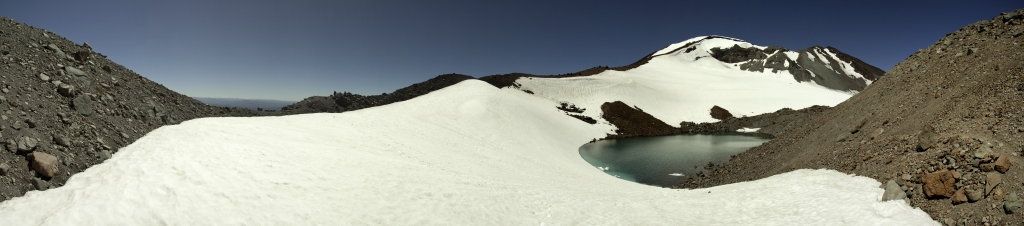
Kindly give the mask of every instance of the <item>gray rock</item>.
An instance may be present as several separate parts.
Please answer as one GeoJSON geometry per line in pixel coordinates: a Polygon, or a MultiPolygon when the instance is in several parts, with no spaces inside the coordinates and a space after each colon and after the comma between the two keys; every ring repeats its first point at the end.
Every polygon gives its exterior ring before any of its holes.
{"type": "Polygon", "coordinates": [[[79,96],[73,99],[72,102],[72,107],[80,114],[86,116],[91,115],[93,112],[92,100],[88,97],[85,95],[79,95],[79,96]]]}
{"type": "Polygon", "coordinates": [[[37,190],[47,190],[50,186],[49,182],[46,181],[39,178],[33,178],[33,184],[37,190]]]}
{"type": "Polygon", "coordinates": [[[45,82],[51,81],[50,80],[49,76],[45,75],[47,74],[41,73],[39,74],[39,78],[45,82]]]}
{"type": "Polygon", "coordinates": [[[883,194],[882,201],[897,200],[901,200],[907,198],[906,194],[897,183],[893,180],[889,180],[884,186],[884,190],[885,190],[883,194]]]}
{"type": "Polygon", "coordinates": [[[55,51],[57,55],[63,58],[68,59],[73,59],[72,57],[64,52],[58,47],[54,44],[49,44],[45,46],[48,49],[55,51]]]}
{"type": "Polygon", "coordinates": [[[111,152],[108,150],[104,150],[106,149],[99,151],[99,155],[101,159],[106,160],[111,158],[112,156],[111,152]]]}
{"type": "Polygon", "coordinates": [[[63,83],[58,85],[58,93],[63,96],[68,97],[73,97],[75,93],[75,87],[69,84],[63,83]]]}
{"type": "Polygon", "coordinates": [[[54,142],[59,145],[66,147],[71,147],[69,139],[62,135],[54,135],[53,138],[54,142]]]}
{"type": "Polygon", "coordinates": [[[1022,200],[1018,198],[1016,193],[1010,193],[1005,201],[1004,199],[1004,208],[1005,212],[1009,214],[1013,214],[1015,212],[1023,206],[1024,206],[1024,200],[1022,200]]]}
{"type": "Polygon", "coordinates": [[[69,74],[76,76],[82,77],[87,76],[87,73],[83,71],[76,68],[70,66],[66,66],[65,69],[69,74]]]}
{"type": "Polygon", "coordinates": [[[983,159],[993,154],[993,152],[991,148],[986,145],[983,145],[982,147],[977,150],[974,154],[975,157],[978,158],[983,159]]]}
{"type": "Polygon", "coordinates": [[[19,151],[25,152],[34,150],[37,146],[38,144],[38,140],[34,138],[30,137],[23,136],[23,137],[18,138],[17,145],[18,152],[19,151]]]}
{"type": "Polygon", "coordinates": [[[11,166],[5,163],[0,163],[0,176],[8,176],[10,172],[11,166]]]}
{"type": "Polygon", "coordinates": [[[127,139],[130,138],[129,135],[123,132],[120,133],[120,134],[123,138],[127,139]]]}

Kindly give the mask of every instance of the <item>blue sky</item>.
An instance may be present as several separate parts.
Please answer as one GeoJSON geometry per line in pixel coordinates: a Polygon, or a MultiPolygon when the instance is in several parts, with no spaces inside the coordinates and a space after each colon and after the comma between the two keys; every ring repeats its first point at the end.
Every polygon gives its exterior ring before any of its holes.
{"type": "Polygon", "coordinates": [[[372,95],[387,92],[446,73],[460,73],[476,77],[515,72],[550,74],[573,72],[595,66],[623,66],[670,44],[700,35],[722,35],[743,39],[758,45],[776,45],[800,50],[815,45],[832,46],[885,70],[962,26],[1023,7],[1024,1],[643,1],[361,1],[217,1],[213,0],[147,1],[26,1],[0,0],[0,15],[52,31],[77,43],[89,42],[96,51],[150,79],[188,96],[295,100],[314,95],[329,95],[333,90],[372,95]]]}

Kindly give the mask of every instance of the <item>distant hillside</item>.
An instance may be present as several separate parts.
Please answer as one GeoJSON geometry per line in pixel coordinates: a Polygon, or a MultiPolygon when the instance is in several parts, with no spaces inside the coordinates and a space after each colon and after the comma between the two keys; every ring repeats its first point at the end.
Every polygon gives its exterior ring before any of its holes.
{"type": "Polygon", "coordinates": [[[220,107],[231,107],[244,108],[254,110],[259,110],[257,109],[279,111],[283,107],[298,102],[296,101],[266,100],[264,99],[250,99],[228,98],[192,97],[195,99],[209,105],[220,107]]]}

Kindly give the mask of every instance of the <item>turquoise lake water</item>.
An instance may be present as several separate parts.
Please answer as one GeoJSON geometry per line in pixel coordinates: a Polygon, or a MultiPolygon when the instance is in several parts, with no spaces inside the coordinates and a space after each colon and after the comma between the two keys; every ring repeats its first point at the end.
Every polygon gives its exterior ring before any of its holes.
{"type": "Polygon", "coordinates": [[[695,176],[698,171],[702,171],[704,166],[711,162],[717,165],[728,161],[731,156],[770,140],[767,135],[752,133],[718,133],[714,134],[689,134],[666,136],[633,138],[599,141],[583,145],[578,151],[585,161],[611,175],[623,179],[649,185],[667,187],[680,184],[688,177],[695,176]]]}

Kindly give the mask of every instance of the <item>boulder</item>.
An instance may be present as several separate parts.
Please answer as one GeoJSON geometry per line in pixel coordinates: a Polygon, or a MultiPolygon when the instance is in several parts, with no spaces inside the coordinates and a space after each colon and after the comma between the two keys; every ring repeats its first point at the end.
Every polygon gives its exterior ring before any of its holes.
{"type": "Polygon", "coordinates": [[[58,164],[58,160],[55,156],[42,152],[32,152],[32,168],[38,173],[42,176],[47,178],[51,178],[56,175],[59,171],[58,164]]]}
{"type": "Polygon", "coordinates": [[[934,127],[930,125],[925,125],[922,129],[918,138],[918,147],[920,151],[925,151],[932,147],[933,144],[937,141],[938,135],[935,131],[934,127]]]}
{"type": "Polygon", "coordinates": [[[711,113],[710,113],[713,118],[720,120],[724,120],[733,117],[733,116],[730,112],[725,109],[716,105],[711,108],[711,113]]]}
{"type": "Polygon", "coordinates": [[[890,180],[884,184],[884,191],[882,201],[897,200],[901,200],[907,198],[906,194],[894,180],[890,180]]]}
{"type": "Polygon", "coordinates": [[[956,205],[968,202],[968,198],[965,193],[965,188],[961,188],[955,192],[951,200],[953,205],[956,205]]]}
{"type": "Polygon", "coordinates": [[[1008,157],[1005,154],[1001,154],[994,163],[994,169],[997,171],[1001,173],[1006,173],[1009,169],[1011,165],[1011,164],[1008,157]]]}
{"type": "Polygon", "coordinates": [[[922,178],[923,186],[923,190],[926,198],[935,199],[948,198],[952,196],[955,191],[954,189],[955,181],[951,172],[947,170],[939,171],[927,174],[922,178]]]}

